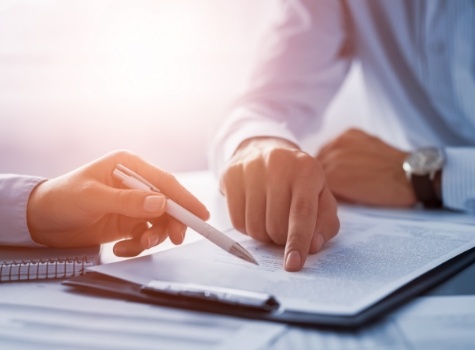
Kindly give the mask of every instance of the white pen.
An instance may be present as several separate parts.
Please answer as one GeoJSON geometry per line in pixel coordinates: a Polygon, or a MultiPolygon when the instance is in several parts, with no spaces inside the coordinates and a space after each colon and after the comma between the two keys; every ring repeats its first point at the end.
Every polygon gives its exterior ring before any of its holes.
{"type": "MultiPolygon", "coordinates": [[[[167,204],[166,213],[178,220],[221,248],[233,255],[251,263],[258,264],[254,257],[244,248],[238,243],[227,236],[169,198],[167,198],[167,204]]],[[[121,181],[123,185],[129,188],[147,190],[160,193],[160,190],[148,181],[123,165],[118,164],[113,172],[113,176],[121,181]]]]}

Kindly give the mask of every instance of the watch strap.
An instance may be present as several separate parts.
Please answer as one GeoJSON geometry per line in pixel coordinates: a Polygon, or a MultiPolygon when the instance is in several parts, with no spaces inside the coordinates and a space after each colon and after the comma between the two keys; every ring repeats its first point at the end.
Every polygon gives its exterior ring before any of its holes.
{"type": "Polygon", "coordinates": [[[442,207],[442,201],[438,196],[436,192],[435,187],[430,175],[421,175],[411,174],[411,182],[417,199],[427,208],[438,208],[442,207]]]}

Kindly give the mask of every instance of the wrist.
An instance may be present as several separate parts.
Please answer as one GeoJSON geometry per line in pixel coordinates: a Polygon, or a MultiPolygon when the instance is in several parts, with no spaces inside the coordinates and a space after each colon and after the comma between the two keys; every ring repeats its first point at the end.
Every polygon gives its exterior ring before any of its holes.
{"type": "Polygon", "coordinates": [[[31,238],[37,243],[45,245],[48,245],[48,242],[44,242],[43,238],[40,232],[41,223],[47,219],[44,214],[42,209],[44,209],[45,205],[42,201],[43,193],[42,189],[45,185],[46,181],[45,181],[38,184],[31,192],[28,201],[27,206],[27,210],[26,215],[27,225],[31,238]]]}
{"type": "Polygon", "coordinates": [[[409,154],[403,164],[403,168],[411,183],[417,200],[427,208],[438,208],[442,206],[441,195],[441,172],[444,162],[444,155],[442,151],[433,147],[426,148],[421,148],[409,154]]]}

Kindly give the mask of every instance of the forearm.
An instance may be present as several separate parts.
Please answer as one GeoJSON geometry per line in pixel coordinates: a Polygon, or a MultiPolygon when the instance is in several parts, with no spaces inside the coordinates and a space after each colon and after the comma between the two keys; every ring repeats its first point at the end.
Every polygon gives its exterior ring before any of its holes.
{"type": "Polygon", "coordinates": [[[0,176],[0,245],[27,246],[40,246],[32,240],[29,232],[27,222],[27,205],[30,194],[35,187],[45,179],[37,177],[32,177],[16,175],[8,175],[4,174],[0,176]]]}
{"type": "Polygon", "coordinates": [[[263,43],[261,51],[248,87],[235,104],[230,115],[221,126],[211,147],[210,164],[217,175],[224,169],[225,165],[238,146],[246,139],[262,136],[281,138],[294,143],[317,130],[321,123],[321,117],[329,102],[336,92],[344,79],[351,63],[351,53],[343,57],[342,48],[348,41],[343,12],[338,2],[312,1],[288,2],[282,8],[283,15],[273,27],[263,43]]]}

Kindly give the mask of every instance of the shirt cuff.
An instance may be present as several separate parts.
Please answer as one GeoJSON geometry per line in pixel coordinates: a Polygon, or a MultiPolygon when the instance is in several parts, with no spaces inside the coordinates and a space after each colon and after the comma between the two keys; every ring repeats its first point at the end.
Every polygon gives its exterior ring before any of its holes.
{"type": "Polygon", "coordinates": [[[44,178],[15,175],[0,175],[0,245],[18,246],[43,247],[32,239],[27,226],[27,206],[29,197],[32,191],[37,185],[45,180],[44,178]]]}
{"type": "Polygon", "coordinates": [[[442,173],[442,194],[444,206],[451,209],[460,210],[475,214],[475,161],[475,148],[463,147],[449,147],[445,149],[446,161],[442,173]]]}

